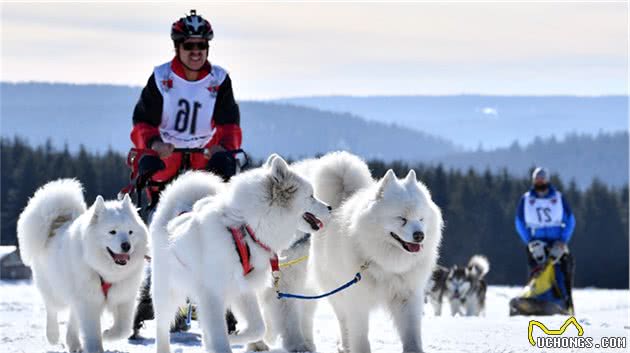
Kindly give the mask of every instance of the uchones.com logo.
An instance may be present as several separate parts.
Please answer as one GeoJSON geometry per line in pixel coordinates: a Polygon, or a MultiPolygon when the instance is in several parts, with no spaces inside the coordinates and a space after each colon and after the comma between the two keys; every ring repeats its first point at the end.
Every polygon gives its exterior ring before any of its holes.
{"type": "Polygon", "coordinates": [[[571,316],[562,325],[559,329],[549,329],[542,323],[535,320],[530,320],[528,328],[528,338],[531,345],[540,348],[568,348],[572,349],[579,348],[594,348],[598,349],[609,348],[626,348],[627,344],[626,337],[601,337],[600,341],[595,341],[592,337],[584,336],[584,330],[575,317],[571,316]],[[572,324],[577,330],[577,336],[562,336],[565,332],[572,324]],[[535,338],[533,335],[534,327],[540,328],[544,334],[535,338]]]}

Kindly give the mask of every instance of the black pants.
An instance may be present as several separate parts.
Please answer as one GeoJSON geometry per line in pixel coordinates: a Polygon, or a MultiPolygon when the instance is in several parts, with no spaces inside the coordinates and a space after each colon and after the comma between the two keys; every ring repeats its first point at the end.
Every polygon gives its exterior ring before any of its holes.
{"type": "MultiPolygon", "coordinates": [[[[560,269],[564,276],[564,283],[567,293],[567,304],[569,308],[573,308],[572,292],[572,288],[574,279],[575,265],[574,259],[571,253],[565,253],[559,262],[560,269]]],[[[527,281],[531,278],[532,274],[538,270],[541,270],[540,265],[533,258],[526,246],[526,250],[528,261],[528,274],[527,281]]]]}

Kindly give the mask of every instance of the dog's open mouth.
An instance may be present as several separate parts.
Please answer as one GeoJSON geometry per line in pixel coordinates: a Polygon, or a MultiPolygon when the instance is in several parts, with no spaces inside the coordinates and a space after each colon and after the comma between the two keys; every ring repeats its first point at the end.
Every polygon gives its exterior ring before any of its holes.
{"type": "Polygon", "coordinates": [[[303,214],[303,218],[311,227],[314,231],[316,231],[322,228],[323,228],[324,225],[316,216],[309,212],[307,212],[303,214]]]}
{"type": "Polygon", "coordinates": [[[126,265],[129,260],[129,254],[119,254],[115,253],[108,247],[107,246],[107,250],[110,255],[116,264],[123,266],[126,265]]]}
{"type": "Polygon", "coordinates": [[[390,234],[394,239],[398,241],[405,250],[412,253],[419,252],[422,247],[422,244],[418,243],[407,242],[401,239],[399,236],[392,232],[390,232],[390,234]]]}

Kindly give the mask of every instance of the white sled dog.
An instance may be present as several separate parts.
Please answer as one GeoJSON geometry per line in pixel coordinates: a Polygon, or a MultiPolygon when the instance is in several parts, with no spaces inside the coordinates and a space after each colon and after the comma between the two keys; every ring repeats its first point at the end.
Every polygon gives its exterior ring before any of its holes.
{"type": "MultiPolygon", "coordinates": [[[[356,285],[329,298],[338,320],[341,337],[341,348],[344,353],[370,353],[370,344],[368,340],[369,314],[373,308],[381,306],[390,313],[402,342],[403,352],[421,352],[421,320],[425,286],[436,264],[443,223],[440,210],[432,200],[428,189],[416,180],[416,173],[411,169],[404,180],[398,180],[392,170],[388,170],[384,177],[378,182],[372,182],[368,175],[364,176],[366,185],[349,196],[333,214],[329,227],[325,228],[321,237],[315,237],[312,242],[310,270],[313,271],[320,290],[330,290],[349,280],[364,266],[369,266],[361,274],[363,279],[356,285]]],[[[337,184],[326,185],[336,178],[326,177],[327,183],[315,184],[326,189],[321,195],[346,194],[344,185],[359,183],[345,180],[345,176],[357,176],[352,173],[337,174],[337,184]]],[[[329,172],[342,172],[346,170],[343,165],[328,168],[329,172]]]]}
{"type": "Polygon", "coordinates": [[[121,201],[104,201],[100,195],[91,207],[87,209],[83,195],[83,188],[77,180],[61,179],[47,184],[37,190],[18,219],[17,232],[22,260],[32,268],[35,283],[43,298],[47,313],[46,334],[51,345],[57,343],[59,336],[57,317],[58,312],[69,307],[70,311],[66,339],[69,352],[103,352],[102,339],[120,339],[128,337],[132,330],[132,322],[135,299],[141,280],[144,258],[147,253],[147,230],[128,196],[121,201]],[[106,307],[113,313],[114,325],[101,334],[101,315],[106,307]]]}
{"type": "MultiPolygon", "coordinates": [[[[367,269],[361,272],[362,280],[353,286],[328,298],[337,316],[341,335],[341,350],[345,353],[370,353],[368,337],[369,312],[379,305],[390,312],[403,344],[403,352],[421,352],[420,322],[422,313],[424,287],[436,263],[443,223],[440,210],[433,202],[427,188],[416,180],[415,171],[410,171],[404,180],[398,180],[391,169],[379,182],[374,181],[365,162],[347,152],[335,152],[314,160],[299,162],[294,168],[313,183],[316,196],[333,207],[333,218],[320,234],[310,239],[311,245],[308,267],[309,276],[315,280],[318,292],[327,292],[349,281],[367,264],[367,269]]],[[[312,335],[313,301],[298,301],[291,299],[273,300],[267,295],[266,311],[270,313],[266,320],[273,331],[265,335],[268,344],[277,334],[281,336],[284,348],[290,351],[315,351],[312,335]]],[[[302,288],[305,276],[291,273],[284,282],[282,290],[312,292],[312,288],[302,288]]],[[[301,256],[305,247],[303,243],[287,252],[290,256],[301,256]]],[[[284,279],[286,272],[304,272],[304,265],[281,271],[284,279]]]]}
{"type": "Polygon", "coordinates": [[[156,348],[159,353],[169,353],[169,326],[177,307],[188,297],[197,303],[198,319],[202,328],[206,352],[231,352],[230,343],[243,344],[261,339],[265,329],[256,295],[259,290],[271,284],[271,262],[277,252],[291,245],[296,229],[311,232],[319,230],[330,215],[329,207],[314,197],[312,186],[304,179],[293,172],[281,157],[272,154],[263,167],[242,173],[232,178],[224,189],[195,203],[192,211],[173,218],[173,208],[182,203],[190,184],[185,177],[175,180],[163,193],[150,228],[153,242],[153,276],[152,290],[156,322],[156,348]],[[246,327],[240,327],[238,334],[228,337],[224,313],[229,305],[241,323],[246,322],[246,327]]]}

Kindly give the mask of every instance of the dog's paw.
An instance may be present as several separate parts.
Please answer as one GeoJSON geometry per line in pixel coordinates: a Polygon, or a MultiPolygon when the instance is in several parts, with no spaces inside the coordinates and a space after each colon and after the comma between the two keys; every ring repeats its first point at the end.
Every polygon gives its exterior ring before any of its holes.
{"type": "Polygon", "coordinates": [[[103,339],[109,341],[117,340],[121,339],[126,338],[128,337],[130,332],[125,332],[119,328],[113,327],[109,329],[108,329],[103,332],[103,339]]]}
{"type": "Polygon", "coordinates": [[[58,343],[59,339],[59,330],[58,326],[47,325],[46,330],[46,334],[48,342],[52,345],[54,345],[58,343]]]}
{"type": "Polygon", "coordinates": [[[256,341],[258,342],[250,343],[248,344],[246,350],[247,351],[259,352],[264,351],[269,351],[269,347],[262,341],[256,341]]]}
{"type": "Polygon", "coordinates": [[[68,332],[66,336],[66,344],[69,352],[72,353],[76,353],[81,352],[81,345],[78,336],[74,333],[73,333],[69,331],[68,332]]]}
{"type": "Polygon", "coordinates": [[[72,346],[68,346],[68,352],[71,353],[81,353],[82,351],[80,344],[73,344],[72,346]]]}
{"type": "Polygon", "coordinates": [[[341,342],[338,342],[337,345],[337,352],[340,353],[345,353],[345,350],[341,342]]]}
{"type": "Polygon", "coordinates": [[[289,352],[295,353],[312,352],[316,352],[316,348],[313,342],[312,341],[296,342],[289,342],[291,341],[284,343],[283,348],[289,352]]]}
{"type": "Polygon", "coordinates": [[[284,347],[288,352],[295,353],[303,353],[316,352],[316,349],[314,344],[302,343],[304,344],[295,345],[291,345],[284,347]]]}

